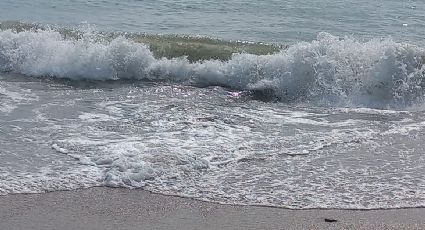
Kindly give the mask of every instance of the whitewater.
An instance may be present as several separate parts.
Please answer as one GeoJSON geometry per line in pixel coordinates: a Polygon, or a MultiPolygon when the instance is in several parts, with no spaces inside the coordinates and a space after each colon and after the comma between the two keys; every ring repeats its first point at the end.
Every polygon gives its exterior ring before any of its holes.
{"type": "MultiPolygon", "coordinates": [[[[104,1],[102,5],[89,1],[52,4],[39,0],[36,6],[29,2],[13,15],[6,12],[17,4],[11,1],[0,2],[0,81],[0,195],[19,193],[37,193],[102,186],[139,189],[221,203],[274,206],[298,209],[317,208],[373,209],[384,208],[421,207],[425,205],[425,167],[424,146],[425,47],[419,38],[425,31],[417,22],[423,17],[419,12],[423,6],[410,0],[408,5],[385,0],[361,9],[371,15],[369,27],[358,27],[341,13],[337,18],[341,26],[352,26],[349,34],[337,26],[327,30],[315,24],[295,28],[282,41],[282,26],[268,27],[247,23],[246,32],[237,20],[233,27],[220,21],[211,23],[205,33],[187,23],[189,19],[207,12],[233,20],[242,13],[234,10],[241,2],[199,5],[192,1],[171,3],[167,2],[104,1]],[[97,20],[86,15],[82,6],[98,10],[99,18],[107,12],[133,12],[137,7],[147,14],[97,20]],[[154,13],[159,21],[181,11],[188,12],[173,24],[164,23],[167,29],[152,26],[152,19],[146,16],[154,13]],[[410,17],[399,17],[396,24],[385,15],[398,7],[410,17]],[[34,18],[26,11],[37,6],[43,13],[34,18]],[[377,16],[371,13],[374,9],[380,12],[380,23],[371,19],[377,16]],[[91,19],[89,23],[76,21],[91,19]]],[[[268,24],[279,19],[275,1],[265,1],[258,5],[252,3],[243,5],[246,12],[257,10],[271,13],[259,24],[268,24]]],[[[311,14],[333,1],[319,1],[309,9],[288,1],[286,8],[311,14]]],[[[322,15],[316,20],[327,26],[330,19],[322,15]]],[[[329,10],[329,15],[335,15],[343,7],[329,10]]],[[[286,21],[296,20],[295,15],[288,15],[286,21]]],[[[199,26],[210,20],[200,17],[199,26]]]]}

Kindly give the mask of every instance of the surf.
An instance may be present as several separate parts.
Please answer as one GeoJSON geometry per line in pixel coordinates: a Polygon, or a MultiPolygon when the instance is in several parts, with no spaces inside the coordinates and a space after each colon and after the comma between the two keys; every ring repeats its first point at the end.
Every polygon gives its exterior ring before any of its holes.
{"type": "Polygon", "coordinates": [[[351,37],[339,37],[326,33],[319,33],[316,39],[310,42],[301,42],[288,46],[277,46],[257,43],[221,41],[209,38],[197,37],[146,35],[75,31],[64,29],[55,29],[21,24],[3,25],[0,34],[0,71],[21,74],[34,77],[48,77],[90,81],[121,80],[125,79],[167,82],[200,87],[219,86],[244,92],[248,95],[268,101],[278,101],[294,103],[300,102],[336,106],[359,106],[385,108],[401,108],[422,103],[424,94],[425,58],[425,48],[411,44],[396,42],[389,38],[361,41],[351,37]]]}

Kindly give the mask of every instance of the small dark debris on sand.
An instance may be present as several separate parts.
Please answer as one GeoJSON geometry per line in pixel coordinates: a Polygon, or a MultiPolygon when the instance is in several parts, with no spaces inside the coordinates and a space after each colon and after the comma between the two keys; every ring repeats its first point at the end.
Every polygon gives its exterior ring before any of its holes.
{"type": "Polygon", "coordinates": [[[337,222],[337,220],[333,219],[325,218],[325,220],[324,218],[325,222],[337,222]]]}

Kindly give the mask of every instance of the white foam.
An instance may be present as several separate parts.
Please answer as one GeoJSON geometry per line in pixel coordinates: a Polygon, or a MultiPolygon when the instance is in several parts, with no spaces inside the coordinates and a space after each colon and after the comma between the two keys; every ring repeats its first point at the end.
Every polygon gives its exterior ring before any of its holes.
{"type": "Polygon", "coordinates": [[[82,120],[88,122],[93,122],[106,121],[110,121],[115,119],[115,118],[110,116],[106,114],[101,114],[87,113],[83,113],[78,117],[82,120]]]}
{"type": "MultiPolygon", "coordinates": [[[[402,178],[403,174],[393,173],[392,167],[405,170],[411,166],[412,162],[404,162],[397,155],[394,162],[380,155],[390,155],[398,151],[379,151],[388,143],[376,138],[386,138],[380,129],[383,121],[354,120],[354,116],[328,109],[324,112],[313,110],[286,110],[272,106],[268,103],[253,102],[255,106],[244,108],[223,106],[218,109],[205,109],[202,105],[193,110],[163,110],[164,104],[153,101],[146,106],[139,100],[144,94],[130,101],[104,101],[96,104],[93,113],[76,114],[74,120],[67,120],[59,125],[44,123],[48,126],[38,129],[43,140],[47,140],[48,146],[57,152],[73,158],[66,164],[58,163],[58,167],[51,167],[38,173],[27,173],[12,175],[6,170],[0,174],[0,193],[41,192],[97,186],[107,186],[131,188],[141,188],[152,191],[226,203],[266,205],[294,208],[363,208],[416,206],[413,199],[403,203],[407,195],[401,193],[416,187],[412,178],[402,178]],[[138,120],[141,129],[148,125],[149,130],[125,129],[104,129],[104,123],[116,128],[126,123],[128,118],[138,120]],[[99,114],[110,114],[104,120],[99,114]],[[152,123],[141,122],[140,116],[152,123]],[[381,174],[390,174],[396,181],[381,174]],[[336,120],[331,112],[338,114],[336,120]]],[[[394,119],[386,122],[391,125],[408,126],[415,121],[394,119]]],[[[412,153],[406,152],[406,159],[412,153]]],[[[425,197],[419,194],[418,198],[425,197]]]]}
{"type": "Polygon", "coordinates": [[[38,100],[37,96],[32,94],[30,90],[26,90],[19,87],[19,85],[12,83],[8,83],[0,82],[0,97],[2,101],[1,100],[0,107],[0,111],[4,113],[10,113],[15,110],[18,106],[18,105],[22,103],[26,103],[31,101],[38,100]]]}
{"type": "Polygon", "coordinates": [[[60,153],[67,154],[68,152],[68,150],[57,145],[58,144],[53,144],[52,147],[53,149],[60,153]]]}
{"type": "Polygon", "coordinates": [[[255,91],[268,90],[275,96],[283,100],[295,100],[336,105],[362,105],[370,107],[402,107],[421,101],[424,93],[422,81],[425,72],[424,61],[425,53],[424,49],[413,45],[393,42],[391,39],[362,42],[352,38],[339,38],[322,32],[315,41],[298,43],[279,53],[271,55],[234,54],[229,61],[210,60],[191,63],[185,58],[165,59],[155,59],[147,46],[120,37],[108,42],[92,36],[86,36],[79,40],[66,40],[56,31],[27,31],[16,33],[9,30],[0,32],[0,70],[14,72],[34,76],[52,76],[62,78],[99,80],[118,79],[145,79],[173,81],[202,86],[219,85],[241,90],[251,90],[255,91]]]}
{"type": "Polygon", "coordinates": [[[419,131],[423,130],[425,127],[425,122],[415,122],[409,119],[408,119],[396,124],[392,125],[392,127],[386,131],[381,134],[384,135],[408,135],[412,132],[419,131]]]}

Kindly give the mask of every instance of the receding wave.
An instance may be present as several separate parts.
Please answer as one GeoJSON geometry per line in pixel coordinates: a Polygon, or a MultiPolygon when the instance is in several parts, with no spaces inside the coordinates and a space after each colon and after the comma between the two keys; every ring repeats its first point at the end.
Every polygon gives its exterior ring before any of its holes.
{"type": "Polygon", "coordinates": [[[45,29],[17,29],[4,28],[0,33],[0,71],[40,77],[46,76],[78,80],[100,80],[133,79],[173,82],[203,87],[212,86],[220,86],[248,92],[251,96],[291,102],[321,103],[332,105],[349,105],[375,107],[403,107],[422,102],[424,96],[425,56],[424,48],[405,43],[398,43],[388,39],[377,39],[364,42],[351,38],[341,38],[325,33],[320,33],[314,41],[295,44],[275,52],[276,46],[257,44],[224,42],[205,38],[197,38],[149,36],[103,36],[93,33],[70,36],[60,31],[45,29]],[[173,48],[173,55],[159,55],[154,43],[163,47],[167,44],[173,48]],[[214,54],[207,58],[204,53],[213,50],[214,54]],[[227,53],[221,58],[217,58],[217,53],[227,53]],[[255,51],[256,47],[263,52],[255,51]],[[205,50],[201,47],[211,47],[205,50]],[[196,46],[197,41],[201,46],[196,46]]]}

